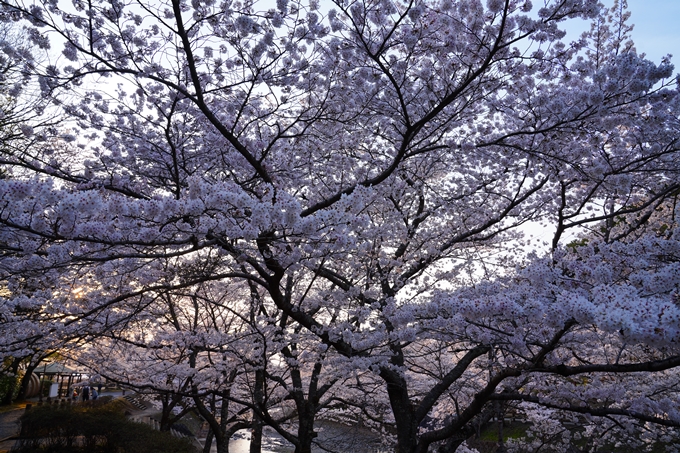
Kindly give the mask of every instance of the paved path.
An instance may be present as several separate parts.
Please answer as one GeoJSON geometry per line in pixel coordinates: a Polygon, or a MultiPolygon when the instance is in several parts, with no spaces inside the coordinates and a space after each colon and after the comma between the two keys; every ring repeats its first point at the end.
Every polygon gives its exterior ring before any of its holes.
{"type": "Polygon", "coordinates": [[[19,417],[24,413],[25,409],[22,408],[0,413],[0,452],[7,451],[14,446],[14,440],[6,440],[19,434],[20,427],[18,421],[19,417]]]}

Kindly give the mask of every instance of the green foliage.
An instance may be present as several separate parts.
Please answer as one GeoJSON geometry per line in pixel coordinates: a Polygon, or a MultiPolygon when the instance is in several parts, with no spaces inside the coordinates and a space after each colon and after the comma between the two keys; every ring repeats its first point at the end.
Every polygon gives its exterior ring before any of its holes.
{"type": "Polygon", "coordinates": [[[572,250],[572,251],[576,251],[579,247],[585,246],[589,243],[589,239],[585,238],[581,238],[583,239],[578,239],[571,241],[573,242],[568,243],[566,247],[572,250]]]}
{"type": "Polygon", "coordinates": [[[14,451],[21,453],[72,453],[81,452],[104,453],[194,453],[195,449],[188,440],[175,438],[168,433],[156,431],[146,425],[130,421],[125,417],[123,406],[105,398],[86,405],[60,406],[41,406],[29,410],[21,417],[22,429],[22,438],[14,451]]]}
{"type": "MultiPolygon", "coordinates": [[[[514,422],[509,424],[506,423],[503,428],[503,437],[504,441],[526,437],[527,433],[527,429],[531,426],[529,423],[514,422]]],[[[482,432],[480,436],[480,440],[485,441],[498,441],[498,426],[496,422],[489,424],[482,432]]]]}
{"type": "Polygon", "coordinates": [[[10,374],[0,374],[0,401],[4,401],[8,393],[10,392],[12,393],[11,402],[17,399],[18,393],[20,389],[20,385],[21,377],[16,375],[10,374]]]}
{"type": "Polygon", "coordinates": [[[53,382],[52,380],[47,379],[44,379],[40,380],[40,392],[44,398],[48,397],[49,396],[50,388],[53,382]]]}

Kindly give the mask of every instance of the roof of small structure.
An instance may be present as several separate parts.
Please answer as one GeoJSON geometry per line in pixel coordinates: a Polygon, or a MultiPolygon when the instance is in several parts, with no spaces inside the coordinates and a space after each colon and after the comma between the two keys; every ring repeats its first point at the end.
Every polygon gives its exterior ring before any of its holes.
{"type": "Polygon", "coordinates": [[[83,371],[79,371],[68,367],[61,363],[47,363],[37,367],[34,372],[37,374],[50,374],[73,375],[79,375],[83,374],[83,371]]]}

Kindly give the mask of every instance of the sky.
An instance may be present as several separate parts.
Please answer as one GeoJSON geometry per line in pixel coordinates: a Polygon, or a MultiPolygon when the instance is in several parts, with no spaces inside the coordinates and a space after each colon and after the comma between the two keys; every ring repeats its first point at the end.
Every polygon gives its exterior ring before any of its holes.
{"type": "Polygon", "coordinates": [[[680,71],[680,0],[628,0],[628,8],[631,13],[630,23],[635,24],[632,34],[638,53],[646,53],[648,58],[657,63],[667,54],[673,54],[673,61],[676,67],[676,73],[680,71]]]}
{"type": "MultiPolygon", "coordinates": [[[[665,55],[672,54],[676,69],[675,73],[680,73],[680,0],[628,0],[628,10],[632,13],[628,23],[635,25],[631,34],[638,53],[645,53],[647,58],[658,64],[665,55]]],[[[567,40],[576,39],[581,33],[589,28],[589,24],[584,21],[573,20],[564,22],[560,25],[567,31],[567,40]]],[[[607,7],[611,7],[615,0],[600,0],[607,7]]],[[[534,2],[535,11],[539,2],[534,2]]]]}

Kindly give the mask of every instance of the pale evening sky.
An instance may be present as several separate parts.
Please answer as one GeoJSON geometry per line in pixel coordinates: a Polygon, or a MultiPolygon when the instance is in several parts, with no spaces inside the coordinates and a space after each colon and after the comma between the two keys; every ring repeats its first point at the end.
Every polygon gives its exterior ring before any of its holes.
{"type": "Polygon", "coordinates": [[[669,53],[673,55],[672,60],[676,67],[676,73],[680,71],[680,0],[628,0],[628,4],[631,15],[630,22],[636,25],[632,34],[638,52],[647,54],[648,58],[658,63],[662,57],[669,53]]]}
{"type": "MultiPolygon", "coordinates": [[[[680,73],[680,0],[628,0],[628,10],[632,13],[628,24],[634,24],[632,35],[638,53],[645,53],[647,58],[658,64],[665,55],[673,54],[672,62],[676,65],[676,73],[680,73]]],[[[581,33],[589,28],[589,24],[584,21],[571,20],[562,23],[562,27],[568,32],[566,41],[576,39],[581,33]]],[[[614,0],[599,0],[608,8],[613,5],[614,0]]],[[[534,2],[534,11],[538,10],[542,3],[540,0],[534,2]]]]}

